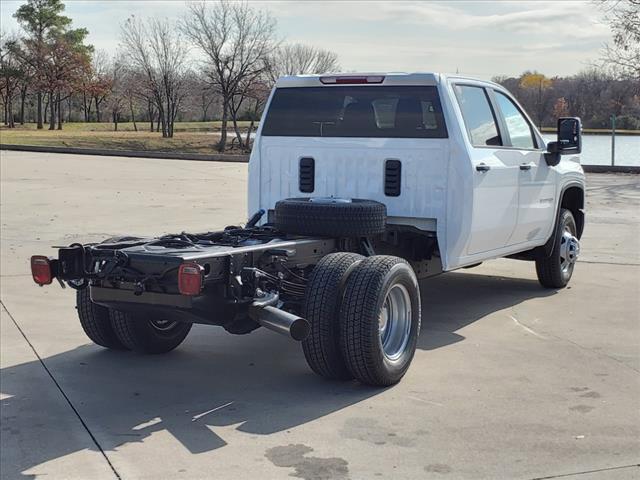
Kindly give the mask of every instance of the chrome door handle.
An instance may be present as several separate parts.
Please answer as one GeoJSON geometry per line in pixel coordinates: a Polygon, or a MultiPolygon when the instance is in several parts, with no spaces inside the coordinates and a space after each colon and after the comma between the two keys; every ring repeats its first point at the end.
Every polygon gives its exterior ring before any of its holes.
{"type": "Polygon", "coordinates": [[[491,168],[490,166],[483,163],[480,163],[475,167],[477,171],[484,172],[486,172],[490,170],[491,168]]]}
{"type": "Polygon", "coordinates": [[[520,170],[526,171],[531,169],[531,164],[522,164],[519,166],[520,170]]]}

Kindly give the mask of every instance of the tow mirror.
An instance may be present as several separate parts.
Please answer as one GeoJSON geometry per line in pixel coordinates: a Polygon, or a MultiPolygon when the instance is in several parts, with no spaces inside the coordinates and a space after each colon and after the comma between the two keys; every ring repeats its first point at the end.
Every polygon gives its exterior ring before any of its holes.
{"type": "Polygon", "coordinates": [[[577,154],[581,153],[582,141],[581,134],[582,136],[582,127],[580,118],[574,117],[566,117],[558,119],[557,127],[558,137],[558,141],[561,147],[561,151],[565,154],[577,154]]]}
{"type": "Polygon", "coordinates": [[[558,164],[560,160],[560,155],[571,154],[577,154],[581,153],[582,145],[582,127],[580,118],[576,117],[564,117],[558,119],[557,126],[557,141],[548,143],[545,155],[545,160],[549,166],[554,166],[558,164]]]}

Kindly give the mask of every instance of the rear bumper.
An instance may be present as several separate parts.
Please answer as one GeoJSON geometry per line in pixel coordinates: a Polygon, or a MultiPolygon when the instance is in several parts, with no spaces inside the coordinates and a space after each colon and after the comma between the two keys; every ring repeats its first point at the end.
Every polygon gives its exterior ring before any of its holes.
{"type": "Polygon", "coordinates": [[[142,317],[193,323],[198,323],[223,326],[249,307],[247,305],[227,300],[222,292],[215,288],[210,287],[205,294],[193,297],[177,294],[169,294],[145,291],[141,295],[137,295],[131,290],[90,286],[90,295],[93,302],[109,308],[121,311],[142,317]]]}
{"type": "Polygon", "coordinates": [[[133,290],[128,290],[91,286],[90,289],[91,300],[95,303],[102,304],[125,304],[163,307],[191,309],[193,305],[193,297],[177,294],[168,294],[152,292],[145,292],[141,295],[136,295],[133,290]]]}

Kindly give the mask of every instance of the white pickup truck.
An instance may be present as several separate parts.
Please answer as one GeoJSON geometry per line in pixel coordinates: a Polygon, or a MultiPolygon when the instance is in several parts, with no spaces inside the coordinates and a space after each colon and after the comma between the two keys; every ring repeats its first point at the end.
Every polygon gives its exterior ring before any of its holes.
{"type": "Polygon", "coordinates": [[[249,170],[249,209],[253,214],[247,224],[199,234],[184,233],[153,238],[124,237],[86,245],[75,244],[59,250],[59,258],[33,256],[31,262],[33,278],[41,286],[55,279],[76,289],[80,323],[93,342],[111,349],[128,349],[144,353],[165,353],[179,346],[195,322],[222,326],[231,333],[244,334],[262,326],[301,341],[307,363],[317,374],[334,379],[356,379],[369,385],[386,386],[400,381],[413,359],[422,318],[419,279],[500,257],[533,261],[542,287],[562,288],[570,281],[580,249],[579,242],[584,226],[584,175],[577,156],[581,150],[581,126],[579,118],[558,119],[558,140],[547,144],[522,108],[504,88],[494,83],[458,76],[388,73],[281,77],[269,97],[252,151],[249,170]]]}

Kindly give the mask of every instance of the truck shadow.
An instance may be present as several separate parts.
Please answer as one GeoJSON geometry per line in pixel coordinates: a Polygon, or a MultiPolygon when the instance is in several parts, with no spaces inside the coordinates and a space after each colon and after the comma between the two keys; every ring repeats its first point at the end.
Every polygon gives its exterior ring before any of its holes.
{"type": "MultiPolygon", "coordinates": [[[[308,369],[299,345],[266,330],[246,336],[232,336],[217,328],[195,326],[186,342],[176,351],[161,356],[143,356],[128,352],[109,351],[93,345],[85,345],[42,359],[107,455],[125,445],[143,442],[154,434],[171,435],[171,449],[185,449],[192,454],[203,454],[223,447],[241,435],[269,435],[302,425],[360,402],[384,391],[363,386],[354,382],[331,382],[319,378],[308,369]]],[[[36,478],[23,472],[36,467],[33,472],[43,473],[54,467],[45,464],[75,453],[82,462],[84,449],[97,450],[37,360],[1,369],[2,413],[2,478],[36,478]]]]}
{"type": "MultiPolygon", "coordinates": [[[[239,434],[266,435],[286,431],[348,407],[386,391],[362,386],[354,382],[331,382],[319,378],[307,368],[300,347],[293,342],[264,330],[245,336],[230,336],[220,329],[195,326],[184,345],[168,355],[143,356],[127,352],[108,351],[93,345],[84,345],[43,360],[107,455],[123,445],[141,442],[156,432],[167,432],[192,454],[211,452],[232,442],[239,434]]],[[[63,398],[44,373],[38,360],[2,369],[2,458],[3,478],[32,478],[22,472],[67,455],[95,447],[77,424],[63,398]],[[52,405],[57,405],[58,417],[52,416],[52,405]]],[[[550,294],[532,281],[468,274],[452,273],[423,283],[424,324],[418,348],[429,350],[463,340],[455,331],[495,311],[515,305],[531,298],[550,294]]]]}
{"type": "Polygon", "coordinates": [[[424,350],[431,350],[464,340],[456,331],[494,312],[517,305],[529,299],[554,295],[556,291],[542,288],[537,280],[477,274],[453,272],[425,280],[420,283],[422,304],[422,328],[417,347],[424,350]]]}

